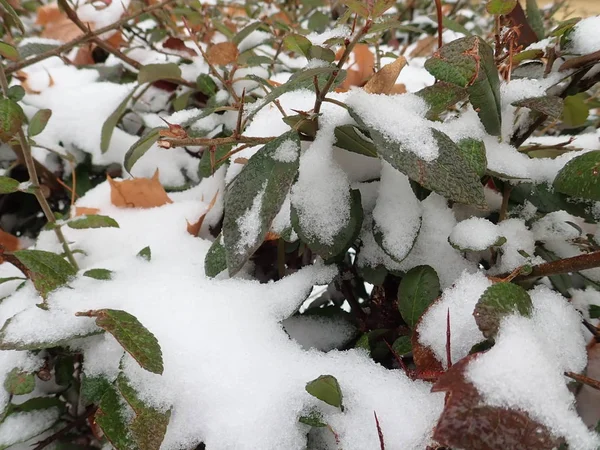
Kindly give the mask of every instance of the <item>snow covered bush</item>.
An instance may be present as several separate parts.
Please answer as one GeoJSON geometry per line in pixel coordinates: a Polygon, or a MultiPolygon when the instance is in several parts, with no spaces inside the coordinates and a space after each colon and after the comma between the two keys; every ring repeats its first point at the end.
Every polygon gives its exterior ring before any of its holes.
{"type": "Polygon", "coordinates": [[[600,17],[556,21],[556,7],[537,8],[535,0],[444,1],[412,0],[161,1],[133,2],[129,0],[48,4],[0,0],[0,162],[0,215],[0,448],[115,448],[119,450],[368,449],[598,449],[599,389],[600,219],[600,17]]]}

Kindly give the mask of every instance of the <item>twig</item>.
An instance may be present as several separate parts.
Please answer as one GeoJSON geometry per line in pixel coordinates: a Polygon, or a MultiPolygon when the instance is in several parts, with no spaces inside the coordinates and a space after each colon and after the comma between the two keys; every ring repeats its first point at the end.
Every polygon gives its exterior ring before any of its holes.
{"type": "MultiPolygon", "coordinates": [[[[37,173],[35,162],[32,156],[29,142],[23,131],[22,127],[19,127],[17,135],[22,152],[22,156],[26,166],[30,179],[31,186],[33,187],[33,193],[37,200],[46,218],[49,223],[55,223],[56,219],[47,201],[42,192],[37,173]]],[[[78,270],[78,265],[59,226],[56,226],[54,231],[59,241],[62,245],[63,250],[67,258],[73,267],[78,270]]],[[[5,96],[8,96],[8,82],[4,70],[4,66],[0,63],[0,86],[5,96]]]]}
{"type": "Polygon", "coordinates": [[[58,56],[78,45],[91,40],[96,37],[113,30],[132,20],[152,11],[162,8],[176,0],[162,0],[162,1],[150,6],[144,8],[135,13],[128,15],[109,25],[94,31],[88,30],[84,35],[74,39],[60,46],[11,65],[6,68],[5,73],[10,74],[20,70],[24,68],[53,56],[58,56]]]}
{"type": "Polygon", "coordinates": [[[238,139],[241,135],[242,131],[242,123],[244,107],[245,93],[245,88],[244,88],[240,99],[239,106],[237,121],[235,131],[234,129],[233,136],[238,139]]]}
{"type": "Polygon", "coordinates": [[[565,376],[566,376],[581,383],[591,387],[595,389],[600,390],[600,381],[591,378],[583,375],[577,374],[573,372],[565,372],[565,376]]]}
{"type": "Polygon", "coordinates": [[[374,416],[380,444],[380,448],[381,450],[385,450],[385,446],[383,433],[377,416],[376,411],[374,411],[374,416]]]}
{"type": "Polygon", "coordinates": [[[600,267],[600,251],[593,252],[568,258],[558,260],[541,264],[533,267],[531,273],[520,275],[514,278],[514,281],[521,281],[529,279],[540,278],[546,276],[569,273],[600,267]]]}
{"type": "Polygon", "coordinates": [[[60,430],[41,441],[37,443],[33,450],[41,450],[65,434],[72,429],[77,427],[83,424],[90,417],[96,412],[98,406],[90,405],[82,416],[77,417],[77,419],[70,423],[60,430]]]}
{"type": "Polygon", "coordinates": [[[499,216],[498,220],[499,222],[505,220],[507,215],[510,196],[512,189],[512,185],[511,185],[507,182],[505,182],[503,190],[501,207],[499,212],[499,216]]]}
{"type": "Polygon", "coordinates": [[[589,54],[576,57],[570,59],[564,62],[559,68],[559,72],[571,69],[575,69],[583,67],[589,64],[596,63],[600,58],[600,50],[589,54]]]}
{"type": "MultiPolygon", "coordinates": [[[[97,36],[93,36],[91,39],[96,45],[120,59],[131,66],[138,70],[142,67],[142,64],[126,55],[117,49],[108,44],[97,36]]],[[[87,25],[80,20],[76,12],[71,8],[66,0],[58,0],[58,3],[64,11],[69,19],[85,34],[91,32],[89,25],[87,25]]]]}
{"type": "Polygon", "coordinates": [[[214,138],[196,138],[166,139],[161,139],[159,142],[167,146],[165,148],[192,146],[215,146],[234,143],[251,144],[258,145],[265,144],[273,140],[277,139],[277,137],[251,137],[241,136],[237,137],[231,136],[230,137],[214,138]]]}
{"type": "Polygon", "coordinates": [[[438,48],[441,48],[443,44],[442,36],[443,28],[443,14],[441,0],[435,0],[437,16],[438,36],[438,48]]]}

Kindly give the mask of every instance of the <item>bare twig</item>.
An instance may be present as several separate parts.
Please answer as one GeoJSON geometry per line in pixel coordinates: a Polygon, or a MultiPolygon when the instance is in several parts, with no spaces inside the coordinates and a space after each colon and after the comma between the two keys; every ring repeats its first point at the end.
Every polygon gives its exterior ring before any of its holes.
{"type": "Polygon", "coordinates": [[[85,423],[85,421],[95,413],[98,407],[94,405],[90,405],[86,410],[83,415],[79,416],[76,420],[68,424],[63,428],[39,442],[37,444],[32,450],[41,450],[55,441],[61,437],[72,429],[77,427],[85,423]]]}
{"type": "Polygon", "coordinates": [[[541,264],[533,267],[532,271],[528,274],[520,275],[514,278],[514,281],[523,281],[523,280],[539,278],[546,276],[569,273],[600,267],[600,251],[593,252],[568,258],[558,260],[541,264]]]}
{"type": "Polygon", "coordinates": [[[597,390],[600,390],[600,381],[591,378],[580,374],[577,374],[573,372],[565,372],[565,376],[566,376],[581,383],[591,387],[597,390]]]}
{"type": "Polygon", "coordinates": [[[442,36],[443,28],[443,14],[441,0],[435,0],[437,17],[438,35],[438,48],[441,48],[443,44],[442,36]]]}
{"type": "Polygon", "coordinates": [[[571,69],[575,69],[583,67],[589,64],[594,64],[600,60],[600,50],[589,54],[576,57],[570,59],[566,61],[559,67],[559,71],[563,71],[571,69]]]}
{"type": "Polygon", "coordinates": [[[381,450],[385,450],[385,446],[383,433],[380,425],[376,411],[374,411],[374,416],[380,444],[380,448],[381,450]]]}
{"type": "Polygon", "coordinates": [[[191,146],[215,146],[234,143],[237,143],[259,145],[268,143],[278,137],[254,137],[238,136],[240,137],[230,136],[231,137],[213,138],[201,138],[161,139],[159,142],[167,148],[191,146]]]}

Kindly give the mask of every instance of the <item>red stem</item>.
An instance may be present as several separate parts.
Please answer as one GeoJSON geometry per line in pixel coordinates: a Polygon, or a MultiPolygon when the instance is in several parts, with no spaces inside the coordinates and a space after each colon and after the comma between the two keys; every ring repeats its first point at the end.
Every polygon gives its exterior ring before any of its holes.
{"type": "Polygon", "coordinates": [[[437,17],[438,27],[438,48],[441,48],[443,44],[442,40],[443,22],[443,16],[441,0],[435,0],[436,6],[437,17]]]}

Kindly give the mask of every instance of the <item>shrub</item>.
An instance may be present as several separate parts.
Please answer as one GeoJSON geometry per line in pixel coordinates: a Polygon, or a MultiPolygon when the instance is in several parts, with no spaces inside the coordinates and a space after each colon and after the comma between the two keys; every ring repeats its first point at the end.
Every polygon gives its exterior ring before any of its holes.
{"type": "Polygon", "coordinates": [[[3,21],[0,27],[0,139],[8,157],[0,181],[2,220],[0,283],[0,449],[26,445],[131,449],[504,449],[599,449],[600,437],[588,428],[598,410],[575,410],[575,399],[585,402],[600,385],[592,370],[600,314],[599,167],[600,17],[556,21],[557,7],[538,8],[534,0],[490,0],[479,6],[462,1],[306,1],[103,3],[43,5],[0,0],[3,21]]]}

